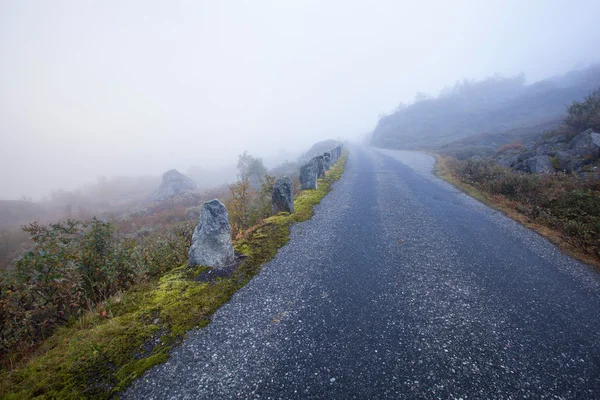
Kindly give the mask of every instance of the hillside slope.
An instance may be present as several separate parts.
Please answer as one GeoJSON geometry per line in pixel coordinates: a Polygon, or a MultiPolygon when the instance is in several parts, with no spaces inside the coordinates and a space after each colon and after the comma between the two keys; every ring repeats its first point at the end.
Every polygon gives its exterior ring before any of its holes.
{"type": "Polygon", "coordinates": [[[560,119],[564,115],[565,106],[576,100],[580,100],[592,90],[600,86],[600,64],[580,71],[574,71],[560,77],[556,77],[525,86],[523,76],[511,78],[494,77],[483,81],[457,83],[453,88],[445,90],[438,98],[424,100],[401,109],[380,119],[373,133],[371,144],[378,147],[413,149],[437,147],[458,140],[482,134],[544,124],[560,119]]]}

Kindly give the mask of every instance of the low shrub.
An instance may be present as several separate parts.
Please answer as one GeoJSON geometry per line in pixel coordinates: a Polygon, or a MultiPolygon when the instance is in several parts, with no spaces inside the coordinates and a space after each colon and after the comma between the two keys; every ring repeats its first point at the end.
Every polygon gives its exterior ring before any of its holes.
{"type": "Polygon", "coordinates": [[[565,123],[579,131],[582,131],[591,128],[597,131],[600,131],[600,87],[592,92],[582,101],[574,101],[571,105],[567,107],[567,114],[565,117],[565,123]]]}
{"type": "Polygon", "coordinates": [[[510,143],[500,146],[496,152],[497,155],[499,155],[509,151],[515,150],[519,150],[525,146],[523,144],[519,142],[514,142],[516,143],[510,143]]]}
{"type": "Polygon", "coordinates": [[[451,153],[454,157],[460,160],[464,160],[469,158],[478,156],[479,157],[485,158],[493,154],[493,150],[488,147],[478,146],[470,146],[455,150],[451,153]]]}
{"type": "Polygon", "coordinates": [[[170,230],[161,234],[151,234],[137,241],[130,237],[122,237],[112,223],[93,218],[87,221],[68,220],[48,225],[33,223],[22,228],[30,237],[33,247],[0,275],[0,319],[2,326],[0,333],[0,358],[16,348],[32,346],[52,334],[57,327],[68,323],[118,292],[126,290],[136,283],[158,277],[172,268],[185,262],[190,244],[193,227],[191,222],[180,223],[170,230]]]}

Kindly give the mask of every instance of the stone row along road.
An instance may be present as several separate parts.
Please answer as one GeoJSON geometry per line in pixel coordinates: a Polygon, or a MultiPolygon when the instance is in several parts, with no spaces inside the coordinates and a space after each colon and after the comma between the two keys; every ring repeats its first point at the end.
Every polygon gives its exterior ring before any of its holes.
{"type": "Polygon", "coordinates": [[[316,209],[315,218],[293,227],[290,241],[256,277],[216,313],[209,327],[190,332],[184,343],[173,351],[169,361],[152,369],[123,394],[125,399],[305,399],[349,399],[448,398],[479,399],[600,398],[600,277],[597,271],[564,255],[550,242],[432,176],[433,157],[420,153],[378,150],[355,146],[351,149],[344,175],[316,209]]]}

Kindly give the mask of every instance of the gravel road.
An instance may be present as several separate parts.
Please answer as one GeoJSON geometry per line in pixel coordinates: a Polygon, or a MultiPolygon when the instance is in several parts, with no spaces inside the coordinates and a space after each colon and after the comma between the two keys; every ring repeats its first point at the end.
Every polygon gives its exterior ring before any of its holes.
{"type": "Polygon", "coordinates": [[[262,271],[215,314],[209,327],[190,332],[184,343],[174,350],[168,362],[151,369],[122,396],[127,399],[300,399],[397,399],[408,398],[443,399],[600,398],[600,276],[597,270],[569,258],[543,238],[431,176],[434,159],[426,154],[352,147],[344,175],[317,208],[314,218],[293,227],[290,241],[262,271]]]}

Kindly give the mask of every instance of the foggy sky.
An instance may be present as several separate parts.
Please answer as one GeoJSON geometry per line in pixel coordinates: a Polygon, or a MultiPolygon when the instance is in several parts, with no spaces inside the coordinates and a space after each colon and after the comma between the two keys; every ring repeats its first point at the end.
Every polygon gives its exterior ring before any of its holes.
{"type": "Polygon", "coordinates": [[[379,113],[392,111],[400,101],[410,102],[418,90],[434,94],[459,79],[524,73],[530,83],[598,60],[600,6],[597,0],[407,1],[200,1],[44,1],[2,0],[0,10],[0,199],[40,196],[57,187],[69,189],[102,176],[125,175],[157,175],[170,168],[187,169],[189,165],[224,165],[233,163],[243,150],[266,158],[283,150],[298,153],[320,139],[356,137],[373,129],[379,113]]]}

